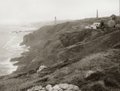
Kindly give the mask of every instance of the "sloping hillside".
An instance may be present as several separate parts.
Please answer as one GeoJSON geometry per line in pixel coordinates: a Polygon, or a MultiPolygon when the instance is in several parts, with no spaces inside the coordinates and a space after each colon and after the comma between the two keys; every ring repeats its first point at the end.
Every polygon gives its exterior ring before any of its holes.
{"type": "Polygon", "coordinates": [[[0,89],[2,89],[2,91],[26,91],[27,89],[36,85],[40,85],[44,86],[48,84],[52,84],[52,85],[60,83],[68,83],[76,85],[83,91],[98,91],[98,90],[95,89],[103,89],[99,91],[119,91],[120,85],[119,87],[120,81],[120,66],[119,68],[120,62],[120,30],[118,29],[113,29],[109,28],[104,30],[99,29],[95,30],[91,29],[84,29],[84,26],[91,24],[96,21],[98,21],[101,19],[86,19],[84,20],[83,20],[68,22],[55,25],[47,26],[45,26],[36,31],[25,36],[21,45],[25,45],[30,47],[29,52],[26,52],[22,53],[21,57],[17,58],[14,58],[10,61],[17,61],[16,65],[18,66],[18,69],[12,74],[1,78],[0,83],[0,89]],[[41,65],[45,65],[47,67],[46,68],[38,72],[37,71],[41,65]],[[86,77],[86,74],[90,72],[88,71],[93,71],[94,73],[86,77]]]}

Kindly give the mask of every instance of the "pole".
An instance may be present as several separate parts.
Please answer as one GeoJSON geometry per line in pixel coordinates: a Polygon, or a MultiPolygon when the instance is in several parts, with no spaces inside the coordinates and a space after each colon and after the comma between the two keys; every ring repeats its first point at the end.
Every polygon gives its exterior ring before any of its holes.
{"type": "Polygon", "coordinates": [[[120,15],[120,0],[119,1],[119,17],[120,15]]]}

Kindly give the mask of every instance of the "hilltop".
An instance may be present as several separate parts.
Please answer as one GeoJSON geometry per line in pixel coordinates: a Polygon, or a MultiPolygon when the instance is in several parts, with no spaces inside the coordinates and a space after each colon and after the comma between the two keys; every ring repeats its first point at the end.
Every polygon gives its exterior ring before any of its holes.
{"type": "MultiPolygon", "coordinates": [[[[11,59],[11,61],[17,61],[17,63],[13,64],[18,66],[18,68],[13,74],[3,77],[0,78],[0,91],[26,91],[27,89],[37,85],[41,85],[44,86],[48,84],[52,84],[53,85],[61,83],[67,83],[76,85],[83,91],[98,91],[94,89],[103,89],[99,91],[118,91],[120,90],[120,85],[119,87],[120,81],[119,77],[120,75],[120,29],[108,28],[104,30],[99,29],[93,30],[95,29],[84,29],[85,26],[93,23],[94,22],[98,21],[102,18],[97,19],[95,18],[92,19],[88,19],[72,21],[59,24],[55,25],[51,25],[45,26],[25,36],[24,35],[23,41],[20,45],[25,45],[29,47],[29,51],[25,52],[21,54],[21,57],[11,59]],[[45,65],[47,67],[46,68],[38,72],[37,71],[41,65],[45,65]],[[94,72],[93,76],[89,75],[91,76],[86,77],[86,74],[90,72],[88,71],[92,71],[94,72]]],[[[110,18],[106,18],[104,19],[108,19],[110,18]]]]}

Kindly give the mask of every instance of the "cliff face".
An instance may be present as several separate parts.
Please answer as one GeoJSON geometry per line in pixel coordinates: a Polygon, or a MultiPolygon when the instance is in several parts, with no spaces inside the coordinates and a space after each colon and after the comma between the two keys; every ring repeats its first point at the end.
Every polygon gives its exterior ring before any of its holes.
{"type": "Polygon", "coordinates": [[[83,27],[96,21],[98,20],[94,19],[85,19],[87,20],[82,20],[78,21],[68,22],[60,24],[42,27],[42,28],[32,33],[25,36],[23,40],[22,45],[25,44],[26,46],[30,46],[29,52],[22,53],[22,57],[12,59],[11,61],[17,61],[16,65],[18,66],[18,69],[11,75],[2,80],[1,82],[5,82],[4,85],[6,85],[5,89],[7,90],[10,86],[15,87],[10,89],[7,91],[26,91],[26,89],[33,86],[33,85],[40,84],[44,86],[44,85],[48,84],[67,83],[71,83],[78,86],[83,90],[81,91],[98,91],[92,89],[99,88],[103,88],[108,90],[100,90],[103,91],[109,91],[109,87],[111,87],[111,91],[115,91],[115,89],[119,89],[118,85],[114,88],[113,87],[115,86],[111,85],[112,81],[119,85],[120,81],[119,77],[120,75],[119,65],[120,63],[120,30],[118,29],[107,29],[103,30],[99,29],[95,30],[91,29],[83,29],[83,27]],[[94,74],[94,76],[86,78],[85,76],[89,71],[93,71],[97,73],[94,74]],[[45,65],[47,68],[43,69],[42,71],[38,72],[37,71],[41,65],[45,65]],[[8,83],[7,82],[8,80],[13,81],[8,83]],[[113,80],[108,80],[111,79],[113,80]],[[84,90],[87,89],[89,90],[84,90]]]}
{"type": "MultiPolygon", "coordinates": [[[[66,48],[67,47],[76,43],[81,42],[85,40],[87,40],[87,38],[91,36],[91,30],[88,30],[82,31],[82,25],[79,25],[79,21],[78,23],[74,22],[68,22],[66,23],[60,24],[52,26],[46,26],[41,28],[41,29],[34,32],[25,36],[22,44],[25,44],[26,46],[30,46],[30,48],[29,53],[23,53],[23,56],[20,58],[18,58],[18,63],[16,63],[16,65],[20,65],[17,71],[21,72],[25,71],[36,70],[39,66],[43,64],[47,66],[51,66],[65,60],[61,60],[65,57],[59,57],[61,56],[61,52],[65,50],[66,48]],[[76,24],[78,26],[77,29],[73,29],[74,25],[76,28],[76,24]],[[20,66],[22,65],[24,65],[25,66],[20,66]]],[[[16,58],[15,61],[17,60],[16,58]]]]}
{"type": "Polygon", "coordinates": [[[119,31],[118,31],[115,29],[99,30],[101,29],[96,30],[82,29],[81,25],[82,26],[86,26],[86,22],[81,24],[78,24],[82,22],[68,22],[66,23],[60,24],[52,26],[46,26],[32,33],[25,36],[22,43],[20,44],[25,44],[26,46],[30,46],[29,52],[27,53],[23,53],[21,57],[19,58],[15,58],[15,61],[19,61],[14,65],[18,65],[18,70],[15,72],[28,72],[32,70],[35,71],[38,69],[40,65],[45,65],[48,67],[50,67],[59,63],[66,61],[66,60],[81,59],[89,55],[100,52],[110,49],[112,49],[118,44],[119,44],[120,37],[119,36],[119,31]],[[76,29],[72,28],[75,27],[76,27],[76,29]]]}

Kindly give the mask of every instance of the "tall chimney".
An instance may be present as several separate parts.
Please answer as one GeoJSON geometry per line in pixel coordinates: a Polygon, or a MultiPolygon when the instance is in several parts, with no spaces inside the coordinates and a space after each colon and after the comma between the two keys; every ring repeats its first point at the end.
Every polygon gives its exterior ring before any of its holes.
{"type": "Polygon", "coordinates": [[[56,16],[54,17],[55,21],[54,20],[55,26],[57,24],[57,20],[56,16]]]}
{"type": "Polygon", "coordinates": [[[99,16],[98,13],[98,9],[96,12],[96,18],[100,17],[99,16]]]}

